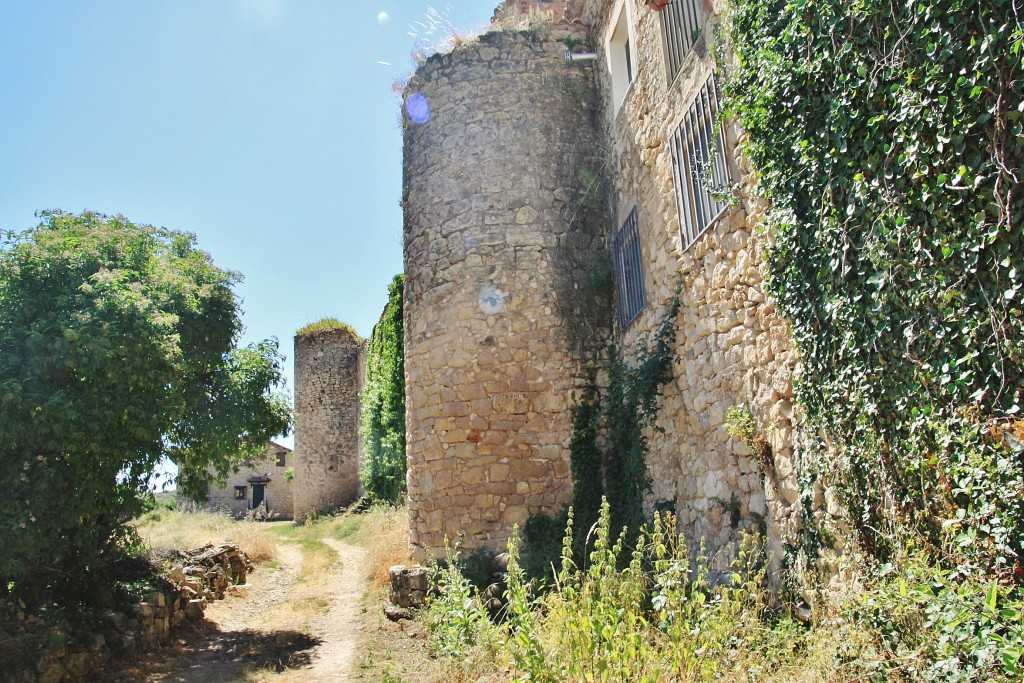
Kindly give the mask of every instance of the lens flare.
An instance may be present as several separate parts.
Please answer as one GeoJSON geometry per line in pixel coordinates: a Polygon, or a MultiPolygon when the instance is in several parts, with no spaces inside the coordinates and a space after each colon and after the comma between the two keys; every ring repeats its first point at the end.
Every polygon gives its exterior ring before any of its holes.
{"type": "Polygon", "coordinates": [[[430,108],[426,97],[420,93],[412,93],[406,98],[405,105],[406,113],[411,122],[417,125],[422,125],[428,122],[430,118],[430,108]]]}

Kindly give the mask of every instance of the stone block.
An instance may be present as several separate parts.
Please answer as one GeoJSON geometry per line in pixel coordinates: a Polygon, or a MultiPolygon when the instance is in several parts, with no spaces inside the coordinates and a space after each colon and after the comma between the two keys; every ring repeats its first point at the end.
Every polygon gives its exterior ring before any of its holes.
{"type": "Polygon", "coordinates": [[[147,603],[139,603],[131,607],[132,611],[139,619],[143,620],[143,622],[152,620],[154,616],[155,611],[152,605],[147,603]]]}

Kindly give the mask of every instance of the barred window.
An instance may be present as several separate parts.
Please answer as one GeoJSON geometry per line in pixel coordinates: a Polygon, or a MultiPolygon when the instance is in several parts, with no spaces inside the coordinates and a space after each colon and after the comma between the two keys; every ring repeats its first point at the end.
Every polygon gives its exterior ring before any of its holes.
{"type": "Polygon", "coordinates": [[[715,126],[719,109],[717,87],[713,73],[701,88],[672,137],[671,149],[682,245],[684,249],[694,242],[728,205],[727,198],[722,195],[730,183],[730,172],[726,158],[723,132],[715,126]]]}
{"type": "Polygon", "coordinates": [[[668,81],[672,83],[679,71],[684,59],[692,47],[701,29],[704,19],[703,0],[672,0],[660,14],[668,81]]]}
{"type": "Polygon", "coordinates": [[[637,211],[635,206],[615,235],[614,254],[618,296],[618,316],[620,329],[625,329],[642,311],[646,304],[640,243],[637,228],[637,211]]]}
{"type": "Polygon", "coordinates": [[[247,498],[247,486],[234,486],[234,498],[244,500],[247,498]]]}

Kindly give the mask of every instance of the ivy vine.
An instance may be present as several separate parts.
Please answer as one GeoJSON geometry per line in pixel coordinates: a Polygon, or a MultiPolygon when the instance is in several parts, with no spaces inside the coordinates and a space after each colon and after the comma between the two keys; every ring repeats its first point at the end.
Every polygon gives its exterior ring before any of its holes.
{"type": "Polygon", "coordinates": [[[961,570],[1024,578],[1024,381],[1024,310],[1024,181],[1022,30],[1020,0],[918,0],[908,3],[868,0],[732,0],[727,31],[739,62],[725,87],[729,106],[750,136],[745,152],[758,172],[758,192],[772,203],[765,222],[772,241],[766,253],[770,292],[790,324],[804,366],[797,392],[813,428],[829,438],[829,449],[820,443],[818,469],[849,510],[865,549],[884,558],[908,529],[925,540],[939,559],[961,570]]]}
{"type": "MultiPolygon", "coordinates": [[[[605,499],[609,509],[611,529],[616,536],[624,532],[631,541],[637,538],[645,519],[643,509],[644,495],[652,489],[646,462],[648,443],[645,433],[654,423],[658,412],[661,389],[673,377],[672,364],[676,357],[675,342],[680,299],[677,293],[653,335],[639,337],[631,353],[632,360],[625,360],[614,343],[608,344],[605,359],[596,362],[607,371],[606,382],[599,382],[595,367],[587,387],[572,412],[573,432],[570,443],[570,470],[573,482],[573,525],[582,530],[574,539],[574,551],[580,560],[586,557],[589,532],[598,521],[605,499]]],[[[523,567],[527,577],[544,582],[551,579],[551,568],[561,555],[568,514],[564,511],[555,517],[537,513],[528,519],[524,528],[523,567]]]]}
{"type": "Polygon", "coordinates": [[[631,534],[637,533],[644,521],[643,500],[651,485],[646,462],[648,444],[645,432],[656,418],[661,387],[672,379],[672,363],[675,357],[675,335],[680,302],[676,295],[651,338],[639,338],[634,349],[632,362],[627,362],[613,343],[610,348],[606,387],[591,386],[573,411],[574,431],[570,446],[570,458],[574,487],[573,503],[575,518],[580,528],[586,530],[598,519],[603,495],[608,498],[612,527],[617,532],[627,528],[631,534]]]}
{"type": "Polygon", "coordinates": [[[372,499],[392,503],[399,503],[406,490],[406,457],[404,357],[403,296],[404,277],[400,274],[394,277],[389,287],[388,303],[367,344],[365,377],[361,395],[361,410],[360,433],[363,444],[363,456],[360,467],[360,478],[367,496],[372,499]]]}

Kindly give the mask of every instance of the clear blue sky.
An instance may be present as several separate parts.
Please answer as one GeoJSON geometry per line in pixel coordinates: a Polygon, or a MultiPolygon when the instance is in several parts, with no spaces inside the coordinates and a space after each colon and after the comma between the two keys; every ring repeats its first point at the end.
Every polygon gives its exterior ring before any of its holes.
{"type": "Polygon", "coordinates": [[[483,27],[499,0],[452,0],[431,3],[407,0],[0,0],[0,229],[24,229],[36,224],[35,211],[47,209],[123,214],[133,221],[193,232],[217,265],[243,272],[244,342],[277,336],[287,356],[290,391],[292,335],[302,324],[327,316],[341,318],[367,337],[385,304],[387,283],[401,268],[401,158],[400,105],[391,84],[411,71],[412,31],[427,42],[445,37],[429,27],[439,13],[463,33],[483,27]]]}

